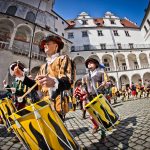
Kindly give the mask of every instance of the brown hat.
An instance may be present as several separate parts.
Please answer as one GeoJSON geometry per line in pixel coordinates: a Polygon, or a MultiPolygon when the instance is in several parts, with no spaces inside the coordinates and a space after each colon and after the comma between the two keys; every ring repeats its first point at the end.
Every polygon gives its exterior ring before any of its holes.
{"type": "Polygon", "coordinates": [[[41,40],[41,41],[39,46],[41,51],[44,51],[44,45],[49,42],[52,41],[58,44],[58,51],[59,53],[62,48],[63,50],[64,44],[64,43],[60,37],[55,35],[50,35],[41,40]]]}
{"type": "Polygon", "coordinates": [[[90,58],[86,60],[85,63],[86,68],[88,68],[88,63],[90,62],[94,62],[92,63],[96,64],[96,68],[100,67],[99,66],[99,64],[98,60],[97,60],[93,58],[90,58]]]}

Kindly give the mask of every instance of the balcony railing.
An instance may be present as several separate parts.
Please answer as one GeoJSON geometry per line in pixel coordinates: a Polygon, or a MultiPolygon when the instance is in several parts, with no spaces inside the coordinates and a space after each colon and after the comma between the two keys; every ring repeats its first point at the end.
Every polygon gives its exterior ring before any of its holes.
{"type": "MultiPolygon", "coordinates": [[[[0,41],[0,49],[5,49],[10,51],[14,53],[15,54],[24,56],[29,57],[29,51],[25,50],[23,50],[14,45],[13,45],[12,49],[9,49],[9,43],[7,42],[0,41]]],[[[31,58],[36,59],[43,61],[45,61],[46,57],[47,56],[38,53],[32,52],[31,57],[31,58]]]]}
{"type": "Polygon", "coordinates": [[[100,45],[94,45],[78,46],[74,46],[71,48],[71,52],[86,51],[90,51],[103,50],[101,51],[110,50],[114,50],[112,51],[119,50],[132,50],[137,49],[135,50],[142,49],[150,49],[150,44],[135,44],[131,46],[132,45],[125,44],[120,45],[122,46],[112,45],[106,45],[101,47],[100,45]]]}

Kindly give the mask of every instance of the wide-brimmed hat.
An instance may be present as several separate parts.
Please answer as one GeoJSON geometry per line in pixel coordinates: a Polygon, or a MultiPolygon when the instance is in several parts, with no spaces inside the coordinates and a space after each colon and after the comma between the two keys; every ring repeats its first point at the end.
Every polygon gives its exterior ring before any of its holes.
{"type": "Polygon", "coordinates": [[[98,60],[97,60],[93,58],[89,58],[85,61],[85,65],[87,69],[88,67],[88,63],[90,62],[94,62],[92,63],[96,64],[96,68],[100,67],[99,66],[99,64],[98,60]]]}
{"type": "Polygon", "coordinates": [[[46,37],[41,40],[39,46],[41,51],[44,51],[44,45],[49,42],[52,41],[58,44],[58,51],[59,53],[62,48],[63,50],[64,44],[64,43],[60,37],[55,35],[50,35],[46,37]]]}

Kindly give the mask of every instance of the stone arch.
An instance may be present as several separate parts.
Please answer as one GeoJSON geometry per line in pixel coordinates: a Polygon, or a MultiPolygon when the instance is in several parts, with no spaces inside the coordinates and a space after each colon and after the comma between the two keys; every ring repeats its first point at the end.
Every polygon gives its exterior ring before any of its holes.
{"type": "Polygon", "coordinates": [[[138,84],[138,83],[141,78],[142,77],[138,74],[134,74],[133,76],[132,74],[131,80],[134,84],[138,84]]]}
{"type": "Polygon", "coordinates": [[[83,57],[79,56],[78,56],[74,58],[74,60],[76,67],[76,74],[79,75],[87,73],[86,72],[85,63],[85,59],[83,57]]]}
{"type": "Polygon", "coordinates": [[[25,19],[29,21],[34,23],[36,18],[35,14],[31,11],[29,11],[29,13],[28,11],[25,19]]]}
{"type": "Polygon", "coordinates": [[[6,14],[15,16],[17,10],[17,6],[9,6],[7,10],[6,9],[6,14]]]}
{"type": "Polygon", "coordinates": [[[148,63],[148,59],[146,54],[145,53],[141,53],[140,55],[139,53],[139,57],[140,63],[142,68],[147,68],[149,66],[148,63]]]}
{"type": "Polygon", "coordinates": [[[11,36],[15,25],[14,22],[8,19],[0,19],[0,41],[10,41],[11,36]]]}
{"type": "Polygon", "coordinates": [[[126,85],[130,84],[130,81],[127,75],[126,74],[122,74],[124,75],[121,75],[119,79],[120,79],[120,86],[123,87],[121,86],[126,85]]]}
{"type": "Polygon", "coordinates": [[[15,40],[19,40],[25,42],[30,42],[31,34],[32,31],[31,30],[27,25],[21,25],[17,27],[16,35],[15,36],[15,40]]]}
{"type": "Polygon", "coordinates": [[[136,55],[134,54],[128,54],[128,58],[129,64],[131,69],[138,69],[139,67],[136,57],[136,55]]]}
{"type": "Polygon", "coordinates": [[[143,81],[145,84],[145,81],[150,80],[150,72],[145,72],[143,75],[143,81]]]}
{"type": "Polygon", "coordinates": [[[116,58],[115,62],[116,60],[116,63],[118,70],[127,70],[126,62],[125,57],[125,55],[123,54],[116,54],[115,58],[116,58]]]}
{"type": "Polygon", "coordinates": [[[114,70],[114,66],[113,59],[112,55],[108,54],[106,54],[102,56],[102,62],[105,66],[106,67],[106,71],[109,71],[114,70]]]}

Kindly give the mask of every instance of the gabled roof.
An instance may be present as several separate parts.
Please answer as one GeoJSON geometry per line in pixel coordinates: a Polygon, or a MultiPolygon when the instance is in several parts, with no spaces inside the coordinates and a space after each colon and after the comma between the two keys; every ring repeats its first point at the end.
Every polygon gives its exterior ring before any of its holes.
{"type": "Polygon", "coordinates": [[[125,19],[121,19],[120,21],[121,23],[124,27],[135,28],[140,28],[138,26],[130,21],[125,19]]]}
{"type": "MultiPolygon", "coordinates": [[[[133,23],[128,20],[124,19],[122,19],[120,20],[121,24],[125,27],[132,28],[140,28],[135,24],[133,23]]],[[[94,19],[93,19],[95,24],[98,26],[104,26],[104,22],[103,18],[96,18],[94,19]]],[[[67,21],[69,25],[67,28],[68,29],[74,28],[75,24],[75,21],[73,20],[67,20],[67,21]]]]}

